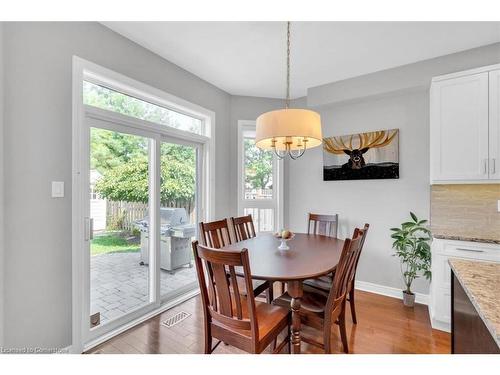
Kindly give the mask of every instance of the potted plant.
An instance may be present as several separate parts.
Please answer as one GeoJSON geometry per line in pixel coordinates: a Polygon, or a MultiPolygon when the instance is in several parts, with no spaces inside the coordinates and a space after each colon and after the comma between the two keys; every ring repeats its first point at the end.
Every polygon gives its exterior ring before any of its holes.
{"type": "Polygon", "coordinates": [[[427,279],[431,279],[431,270],[430,272],[431,260],[430,242],[432,238],[430,230],[424,225],[428,220],[419,220],[415,214],[410,211],[411,220],[402,223],[400,228],[391,228],[392,233],[391,236],[394,240],[392,247],[396,250],[394,255],[400,258],[402,274],[406,288],[403,292],[403,299],[404,305],[410,307],[414,306],[415,296],[411,289],[411,285],[416,278],[423,276],[427,279]]]}

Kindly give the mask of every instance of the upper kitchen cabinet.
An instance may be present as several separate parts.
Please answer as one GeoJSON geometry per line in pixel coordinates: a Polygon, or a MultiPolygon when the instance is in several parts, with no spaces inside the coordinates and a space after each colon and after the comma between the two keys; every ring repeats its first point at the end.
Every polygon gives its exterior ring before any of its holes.
{"type": "Polygon", "coordinates": [[[500,131],[500,66],[497,65],[438,77],[432,80],[430,100],[430,147],[431,151],[430,160],[430,175],[432,184],[460,183],[477,183],[498,182],[500,175],[498,170],[500,131]]]}
{"type": "Polygon", "coordinates": [[[489,146],[490,168],[490,179],[500,180],[500,70],[489,71],[489,146]]]}

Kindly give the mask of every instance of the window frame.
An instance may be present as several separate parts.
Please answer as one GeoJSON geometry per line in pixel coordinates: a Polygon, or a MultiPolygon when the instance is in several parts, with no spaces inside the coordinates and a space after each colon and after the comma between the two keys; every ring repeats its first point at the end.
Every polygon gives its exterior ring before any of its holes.
{"type": "MultiPolygon", "coordinates": [[[[256,121],[248,120],[238,120],[237,149],[237,162],[238,166],[237,171],[237,207],[238,215],[244,215],[245,208],[253,208],[264,209],[269,208],[274,209],[274,231],[280,230],[284,226],[283,216],[283,184],[284,178],[283,174],[284,166],[284,161],[278,159],[274,154],[273,159],[273,199],[259,199],[249,200],[245,199],[244,194],[245,183],[244,180],[245,163],[244,156],[244,133],[248,131],[256,131],[256,121]]],[[[259,231],[258,226],[255,231],[259,231]]]]}

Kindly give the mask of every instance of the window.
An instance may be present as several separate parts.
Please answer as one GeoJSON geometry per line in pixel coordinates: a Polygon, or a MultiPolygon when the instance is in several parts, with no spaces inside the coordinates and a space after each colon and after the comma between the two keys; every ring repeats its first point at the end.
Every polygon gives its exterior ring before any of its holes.
{"type": "Polygon", "coordinates": [[[84,104],[116,112],[133,117],[167,126],[177,129],[197,134],[203,134],[203,121],[199,119],[174,111],[122,93],[84,80],[83,85],[83,98],[84,104]]]}
{"type": "Polygon", "coordinates": [[[245,181],[244,188],[245,189],[244,194],[245,200],[254,199],[273,199],[273,154],[270,152],[261,150],[255,146],[254,134],[253,137],[244,137],[244,177],[245,181]]]}
{"type": "Polygon", "coordinates": [[[262,150],[256,147],[255,142],[255,123],[247,121],[240,121],[238,133],[238,159],[239,163],[238,174],[238,215],[252,215],[257,232],[269,232],[281,229],[282,222],[280,210],[280,199],[282,195],[280,192],[280,163],[272,152],[262,150]]]}

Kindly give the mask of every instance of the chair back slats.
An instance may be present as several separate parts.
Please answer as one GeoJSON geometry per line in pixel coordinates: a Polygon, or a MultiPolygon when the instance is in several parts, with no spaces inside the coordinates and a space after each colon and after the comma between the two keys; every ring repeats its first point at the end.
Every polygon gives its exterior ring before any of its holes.
{"type": "Polygon", "coordinates": [[[224,264],[211,263],[211,268],[212,266],[214,280],[216,300],[219,306],[219,312],[225,316],[232,317],[232,305],[230,289],[230,285],[227,276],[226,270],[224,264]]]}
{"type": "Polygon", "coordinates": [[[206,317],[230,328],[251,331],[252,335],[258,340],[258,334],[255,301],[253,293],[249,263],[248,250],[236,251],[225,251],[200,245],[194,240],[193,249],[203,305],[206,312],[206,317]],[[235,268],[240,266],[243,270],[245,286],[247,293],[247,297],[241,297],[239,289],[235,268]]]}
{"type": "Polygon", "coordinates": [[[335,319],[335,314],[339,312],[346,298],[346,297],[356,262],[356,255],[361,245],[362,235],[361,231],[356,227],[352,239],[346,239],[344,245],[340,259],[335,272],[333,287],[330,291],[327,302],[327,310],[329,315],[333,315],[335,319]]]}
{"type": "Polygon", "coordinates": [[[366,238],[369,228],[370,225],[366,222],[362,230],[358,230],[361,236],[360,244],[355,254],[355,260],[354,269],[351,273],[351,276],[350,283],[353,283],[354,281],[357,270],[357,268],[359,261],[361,253],[363,249],[366,238]]]}
{"type": "Polygon", "coordinates": [[[212,268],[210,263],[209,263],[205,260],[201,260],[205,266],[204,268],[206,273],[206,277],[204,272],[202,275],[203,279],[204,277],[206,287],[208,290],[208,302],[216,312],[218,310],[217,301],[214,283],[213,281],[214,279],[212,268]]]}
{"type": "Polygon", "coordinates": [[[232,243],[228,225],[227,221],[228,220],[224,219],[222,220],[206,223],[200,222],[200,239],[203,245],[213,248],[218,249],[223,247],[232,243]]]}
{"type": "Polygon", "coordinates": [[[233,226],[237,242],[242,241],[256,236],[255,228],[254,225],[253,220],[251,215],[240,217],[231,217],[231,221],[233,226]]]}
{"type": "Polygon", "coordinates": [[[308,217],[308,221],[307,234],[316,234],[323,235],[331,237],[337,237],[338,229],[338,214],[332,215],[325,215],[309,213],[308,217]]]}
{"type": "Polygon", "coordinates": [[[236,314],[237,318],[241,320],[242,318],[242,310],[240,293],[236,275],[235,268],[234,266],[229,266],[229,270],[232,286],[233,284],[234,293],[233,295],[235,300],[236,314]]]}

